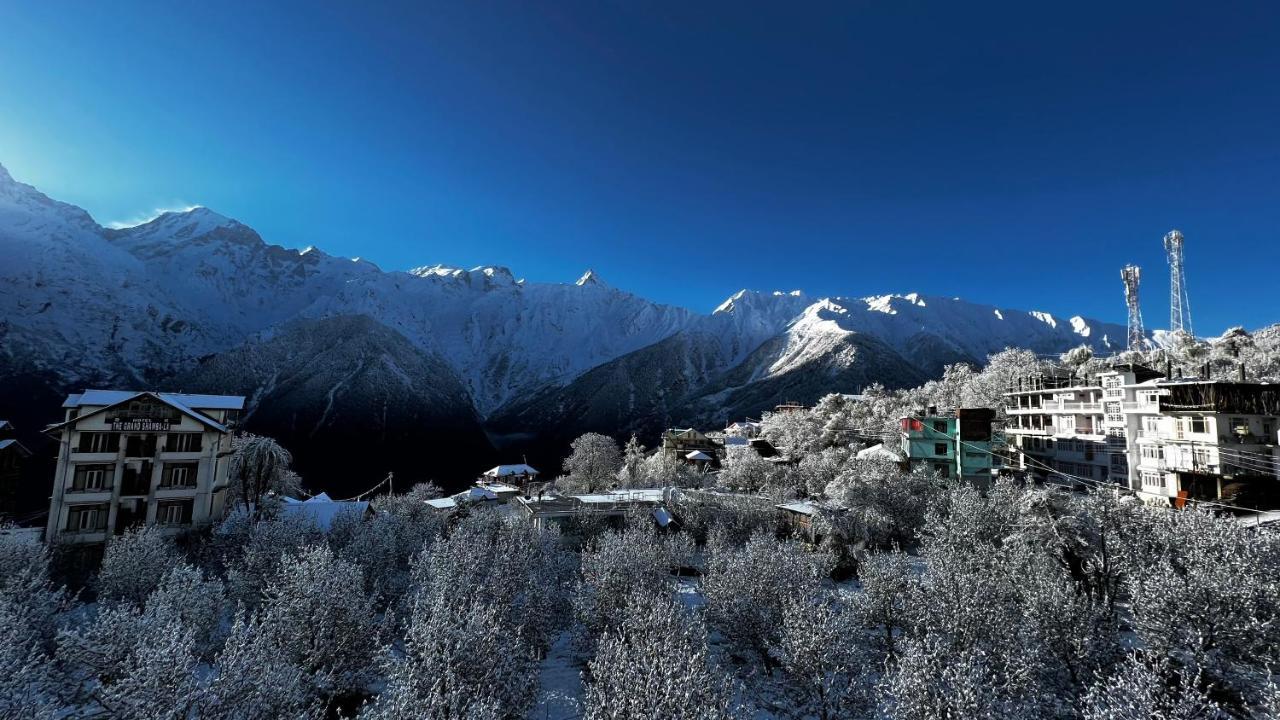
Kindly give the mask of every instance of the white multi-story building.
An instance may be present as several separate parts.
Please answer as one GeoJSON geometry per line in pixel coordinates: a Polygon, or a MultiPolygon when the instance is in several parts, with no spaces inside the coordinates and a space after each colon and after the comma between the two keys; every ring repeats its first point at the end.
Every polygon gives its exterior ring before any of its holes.
{"type": "Polygon", "coordinates": [[[244,407],[244,397],[102,390],[91,390],[66,398],[64,421],[46,430],[60,440],[46,536],[48,542],[101,543],[132,525],[157,525],[179,531],[206,524],[221,518],[224,508],[231,449],[231,427],[244,407]]]}
{"type": "Polygon", "coordinates": [[[1008,466],[1042,477],[1047,477],[1055,472],[1102,481],[1109,480],[1110,470],[1103,428],[1102,405],[1102,388],[1083,379],[1066,375],[1045,374],[1021,380],[1018,385],[1005,394],[1006,425],[1005,432],[1011,452],[1008,466]]]}
{"type": "Polygon", "coordinates": [[[1045,478],[1049,467],[1063,475],[1109,481],[1138,493],[1146,501],[1180,504],[1187,500],[1224,500],[1249,507],[1280,506],[1280,386],[1255,383],[1209,381],[1201,379],[1165,379],[1160,373],[1139,365],[1123,365],[1099,374],[1096,383],[1052,376],[1027,379],[1006,395],[1007,430],[1017,467],[1045,478]]]}

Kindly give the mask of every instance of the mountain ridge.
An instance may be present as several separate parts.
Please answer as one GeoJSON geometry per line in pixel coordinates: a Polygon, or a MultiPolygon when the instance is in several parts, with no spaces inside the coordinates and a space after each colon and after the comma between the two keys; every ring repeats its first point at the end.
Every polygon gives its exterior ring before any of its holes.
{"type": "MultiPolygon", "coordinates": [[[[422,375],[434,372],[449,389],[450,418],[465,427],[477,421],[504,438],[552,427],[651,431],[666,421],[717,421],[727,413],[755,414],[779,398],[807,401],[829,391],[851,392],[874,381],[899,386],[936,375],[947,362],[983,362],[988,354],[1012,345],[1052,354],[1084,343],[1106,354],[1126,336],[1122,325],[913,293],[858,297],[810,297],[801,292],[737,291],[709,314],[658,303],[607,284],[591,269],[571,283],[528,282],[499,264],[465,269],[441,265],[387,271],[366,260],[336,257],[314,247],[295,250],[268,243],[250,226],[204,207],[164,213],[138,226],[106,229],[80,208],[50,198],[0,169],[0,253],[11,260],[0,271],[0,355],[28,377],[53,377],[56,392],[94,384],[155,388],[201,376],[201,370],[220,363],[222,383],[238,392],[265,391],[264,376],[248,360],[256,353],[281,358],[280,342],[299,342],[317,350],[305,366],[319,380],[338,382],[313,334],[348,348],[384,348],[420,370],[404,392],[422,392],[422,375]],[[327,320],[359,316],[370,322],[345,321],[346,332],[364,335],[363,344],[335,336],[327,320]]],[[[351,361],[335,350],[331,361],[355,371],[351,361]]],[[[338,393],[355,407],[368,398],[338,393]]],[[[390,376],[380,372],[374,385],[386,387],[390,376]]],[[[423,411],[406,405],[406,418],[423,411]]],[[[308,399],[298,411],[318,406],[308,399]]]]}

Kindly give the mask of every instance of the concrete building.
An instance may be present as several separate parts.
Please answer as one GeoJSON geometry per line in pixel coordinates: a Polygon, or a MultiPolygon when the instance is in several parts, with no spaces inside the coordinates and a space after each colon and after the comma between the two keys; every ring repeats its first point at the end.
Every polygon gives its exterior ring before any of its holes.
{"type": "Polygon", "coordinates": [[[947,414],[927,413],[917,417],[902,418],[901,423],[900,450],[911,469],[921,467],[934,470],[942,477],[962,479],[985,484],[990,482],[995,465],[992,426],[994,411],[987,408],[962,408],[947,414]]]}
{"type": "Polygon", "coordinates": [[[1277,444],[1280,433],[1280,386],[1198,379],[1166,379],[1161,373],[1140,365],[1119,365],[1090,380],[1051,375],[1025,379],[1006,394],[1007,432],[1018,468],[1042,479],[1058,477],[1110,482],[1133,491],[1147,502],[1183,504],[1188,500],[1215,500],[1257,508],[1278,506],[1280,467],[1277,444]]]}
{"type": "Polygon", "coordinates": [[[1111,456],[1107,451],[1102,397],[1103,389],[1097,382],[1064,374],[1049,373],[1022,379],[1005,394],[1006,423],[1005,428],[1010,469],[1023,471],[1032,476],[1045,480],[1056,471],[1099,481],[1107,481],[1111,474],[1111,456]]]}
{"type": "Polygon", "coordinates": [[[205,525],[223,517],[231,450],[231,429],[244,405],[244,397],[102,390],[91,390],[66,398],[64,420],[45,430],[60,441],[45,537],[48,542],[101,543],[130,526],[141,524],[163,526],[177,532],[205,525]]]}

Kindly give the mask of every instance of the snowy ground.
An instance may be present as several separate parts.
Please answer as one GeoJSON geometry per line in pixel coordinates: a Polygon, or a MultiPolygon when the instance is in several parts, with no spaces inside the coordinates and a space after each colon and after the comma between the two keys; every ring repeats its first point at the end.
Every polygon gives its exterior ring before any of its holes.
{"type": "Polygon", "coordinates": [[[570,720],[580,717],[580,703],[582,692],[581,672],[582,668],[574,651],[571,634],[565,631],[556,641],[541,664],[539,675],[541,688],[538,701],[529,717],[533,720],[570,720]]]}

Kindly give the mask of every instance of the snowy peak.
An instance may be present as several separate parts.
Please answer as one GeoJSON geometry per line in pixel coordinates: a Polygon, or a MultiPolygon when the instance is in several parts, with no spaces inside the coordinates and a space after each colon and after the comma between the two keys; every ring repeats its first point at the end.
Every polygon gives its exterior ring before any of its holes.
{"type": "Polygon", "coordinates": [[[609,287],[593,270],[589,269],[574,283],[578,286],[586,286],[609,287]]]}

